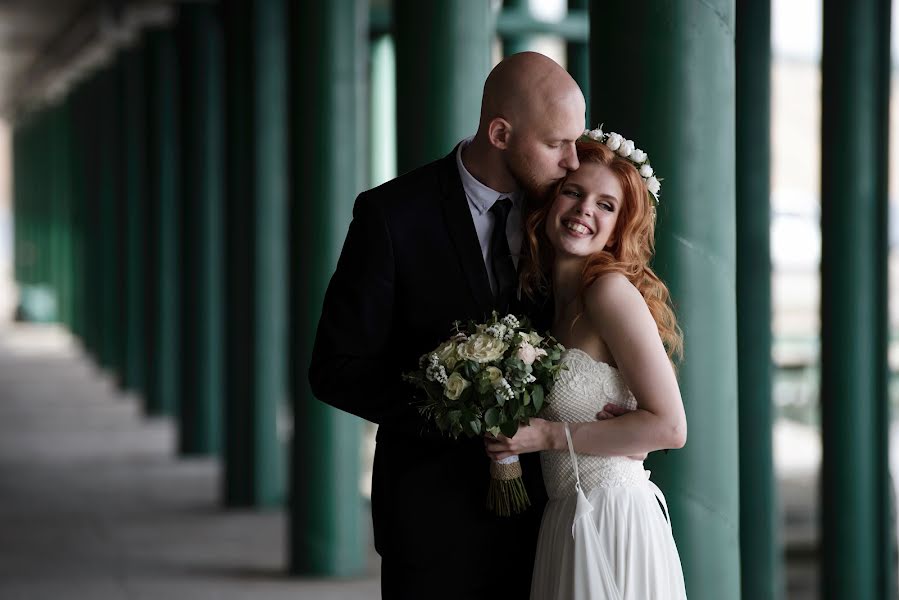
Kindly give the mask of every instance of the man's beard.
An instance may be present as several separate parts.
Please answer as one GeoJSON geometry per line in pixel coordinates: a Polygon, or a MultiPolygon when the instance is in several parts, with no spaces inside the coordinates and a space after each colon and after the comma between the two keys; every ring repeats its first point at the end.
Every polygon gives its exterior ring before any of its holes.
{"type": "Polygon", "coordinates": [[[541,182],[533,175],[534,171],[526,161],[522,161],[512,157],[507,158],[507,168],[521,190],[527,197],[535,199],[542,199],[559,181],[558,179],[541,182]]]}

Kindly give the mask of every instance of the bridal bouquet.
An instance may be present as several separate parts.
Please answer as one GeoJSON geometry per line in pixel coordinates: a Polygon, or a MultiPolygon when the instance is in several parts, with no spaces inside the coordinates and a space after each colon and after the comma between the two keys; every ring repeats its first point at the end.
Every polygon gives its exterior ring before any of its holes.
{"type": "MultiPolygon", "coordinates": [[[[529,327],[527,320],[510,314],[500,319],[496,312],[487,323],[454,323],[454,335],[435,349],[421,357],[418,370],[403,375],[404,379],[424,391],[426,398],[419,407],[421,413],[436,424],[437,428],[455,438],[462,434],[471,437],[486,434],[514,436],[520,424],[525,424],[539,412],[561,369],[561,354],[564,349],[551,335],[541,336],[529,327]]],[[[523,511],[530,503],[521,478],[522,472],[518,457],[514,456],[491,464],[491,481],[487,501],[487,507],[503,517],[523,511]]]]}

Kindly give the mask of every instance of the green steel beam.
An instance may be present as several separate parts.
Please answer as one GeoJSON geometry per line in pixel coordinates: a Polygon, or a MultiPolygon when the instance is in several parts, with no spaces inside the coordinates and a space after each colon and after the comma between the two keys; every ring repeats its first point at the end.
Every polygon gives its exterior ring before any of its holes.
{"type": "Polygon", "coordinates": [[[190,455],[217,454],[221,449],[224,343],[223,287],[223,217],[224,191],[222,34],[218,6],[207,2],[186,2],[179,6],[180,137],[181,187],[181,236],[179,246],[181,253],[180,355],[179,452],[190,455]]]}
{"type": "Polygon", "coordinates": [[[740,543],[742,596],[747,599],[774,600],[783,597],[783,584],[780,566],[782,551],[777,535],[780,520],[777,509],[773,460],[772,347],[771,258],[770,254],[771,66],[771,4],[769,0],[736,0],[736,77],[737,303],[740,447],[740,543]]]}
{"type": "Polygon", "coordinates": [[[822,95],[822,150],[821,373],[821,403],[823,450],[821,479],[822,589],[824,598],[862,600],[892,597],[886,590],[887,546],[883,536],[890,522],[883,480],[887,478],[886,388],[887,272],[884,256],[888,255],[885,183],[888,86],[884,83],[884,62],[889,60],[890,0],[862,0],[850,3],[825,0],[823,14],[822,95]]]}
{"type": "Polygon", "coordinates": [[[145,331],[146,316],[145,307],[147,286],[146,253],[147,156],[146,133],[146,76],[143,45],[139,42],[122,53],[123,118],[123,173],[124,181],[122,201],[124,216],[124,255],[125,267],[124,288],[126,361],[123,376],[123,386],[142,395],[146,399],[146,369],[147,361],[145,331]]]}
{"type": "Polygon", "coordinates": [[[360,149],[367,147],[363,138],[361,93],[365,75],[367,38],[367,2],[356,0],[334,0],[330,2],[305,1],[288,3],[289,68],[288,72],[289,108],[291,261],[292,271],[290,298],[290,386],[295,418],[291,459],[289,553],[290,571],[295,574],[355,575],[365,567],[364,539],[362,535],[362,498],[359,490],[361,429],[359,419],[316,401],[308,385],[308,366],[325,290],[336,263],[351,216],[353,199],[364,186],[365,164],[360,149]]]}
{"type": "Polygon", "coordinates": [[[229,325],[226,335],[225,449],[223,469],[224,501],[227,506],[276,506],[284,501],[284,460],[275,422],[286,393],[286,304],[287,295],[286,146],[286,64],[284,0],[271,0],[261,3],[250,0],[233,0],[224,4],[226,45],[227,191],[227,233],[226,318],[229,325]]]}
{"type": "Polygon", "coordinates": [[[591,127],[596,125],[592,120],[592,116],[589,111],[591,106],[590,94],[589,61],[589,22],[587,15],[589,0],[568,0],[568,16],[577,15],[586,22],[588,31],[583,40],[568,40],[566,45],[567,59],[567,70],[572,75],[579,85],[585,96],[587,108],[587,122],[591,127]]]}
{"type": "Polygon", "coordinates": [[[590,5],[591,28],[604,34],[590,46],[593,117],[606,127],[636,141],[651,156],[653,165],[664,181],[658,217],[656,271],[668,283],[685,337],[685,359],[679,367],[679,379],[689,422],[689,438],[684,449],[649,457],[653,476],[669,499],[673,529],[682,560],[688,595],[693,600],[740,599],[739,515],[735,217],[734,0],[657,3],[612,3],[593,0],[590,5]],[[608,82],[629,93],[608,93],[608,82]]]}
{"type": "Polygon", "coordinates": [[[401,174],[445,155],[462,139],[475,133],[478,125],[483,84],[490,69],[490,47],[493,36],[493,15],[487,2],[472,2],[468,0],[436,0],[428,3],[415,0],[396,0],[394,6],[397,82],[398,170],[401,174]]]}
{"type": "Polygon", "coordinates": [[[147,384],[145,408],[149,415],[178,415],[180,350],[179,315],[180,286],[179,275],[179,173],[178,86],[177,53],[175,35],[171,29],[153,29],[147,33],[147,51],[145,56],[147,73],[147,207],[146,220],[148,227],[147,248],[147,324],[146,328],[147,384]]]}
{"type": "MultiPolygon", "coordinates": [[[[507,33],[501,37],[503,46],[503,55],[506,56],[525,51],[533,50],[534,42],[534,36],[515,33],[507,33]]],[[[512,18],[519,22],[525,22],[534,20],[530,10],[530,0],[504,0],[502,13],[507,19],[512,18]]]]}

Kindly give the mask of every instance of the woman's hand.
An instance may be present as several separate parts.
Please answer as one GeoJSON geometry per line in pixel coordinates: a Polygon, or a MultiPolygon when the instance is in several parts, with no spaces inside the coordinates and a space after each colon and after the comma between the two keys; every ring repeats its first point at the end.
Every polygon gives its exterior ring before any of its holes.
{"type": "Polygon", "coordinates": [[[510,456],[556,448],[558,444],[559,431],[564,436],[561,423],[548,421],[538,418],[531,418],[528,425],[521,425],[516,434],[511,438],[501,435],[495,437],[489,434],[485,435],[484,442],[487,453],[493,461],[501,460],[510,456]]]}

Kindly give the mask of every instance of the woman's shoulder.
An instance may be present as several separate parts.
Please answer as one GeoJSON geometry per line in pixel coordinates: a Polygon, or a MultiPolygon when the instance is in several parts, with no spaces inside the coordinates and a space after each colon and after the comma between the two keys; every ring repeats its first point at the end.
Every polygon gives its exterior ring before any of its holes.
{"type": "Polygon", "coordinates": [[[646,310],[646,303],[642,295],[635,285],[623,273],[611,272],[600,276],[585,289],[584,298],[586,314],[594,321],[605,321],[610,317],[625,317],[634,313],[646,310]]]}

